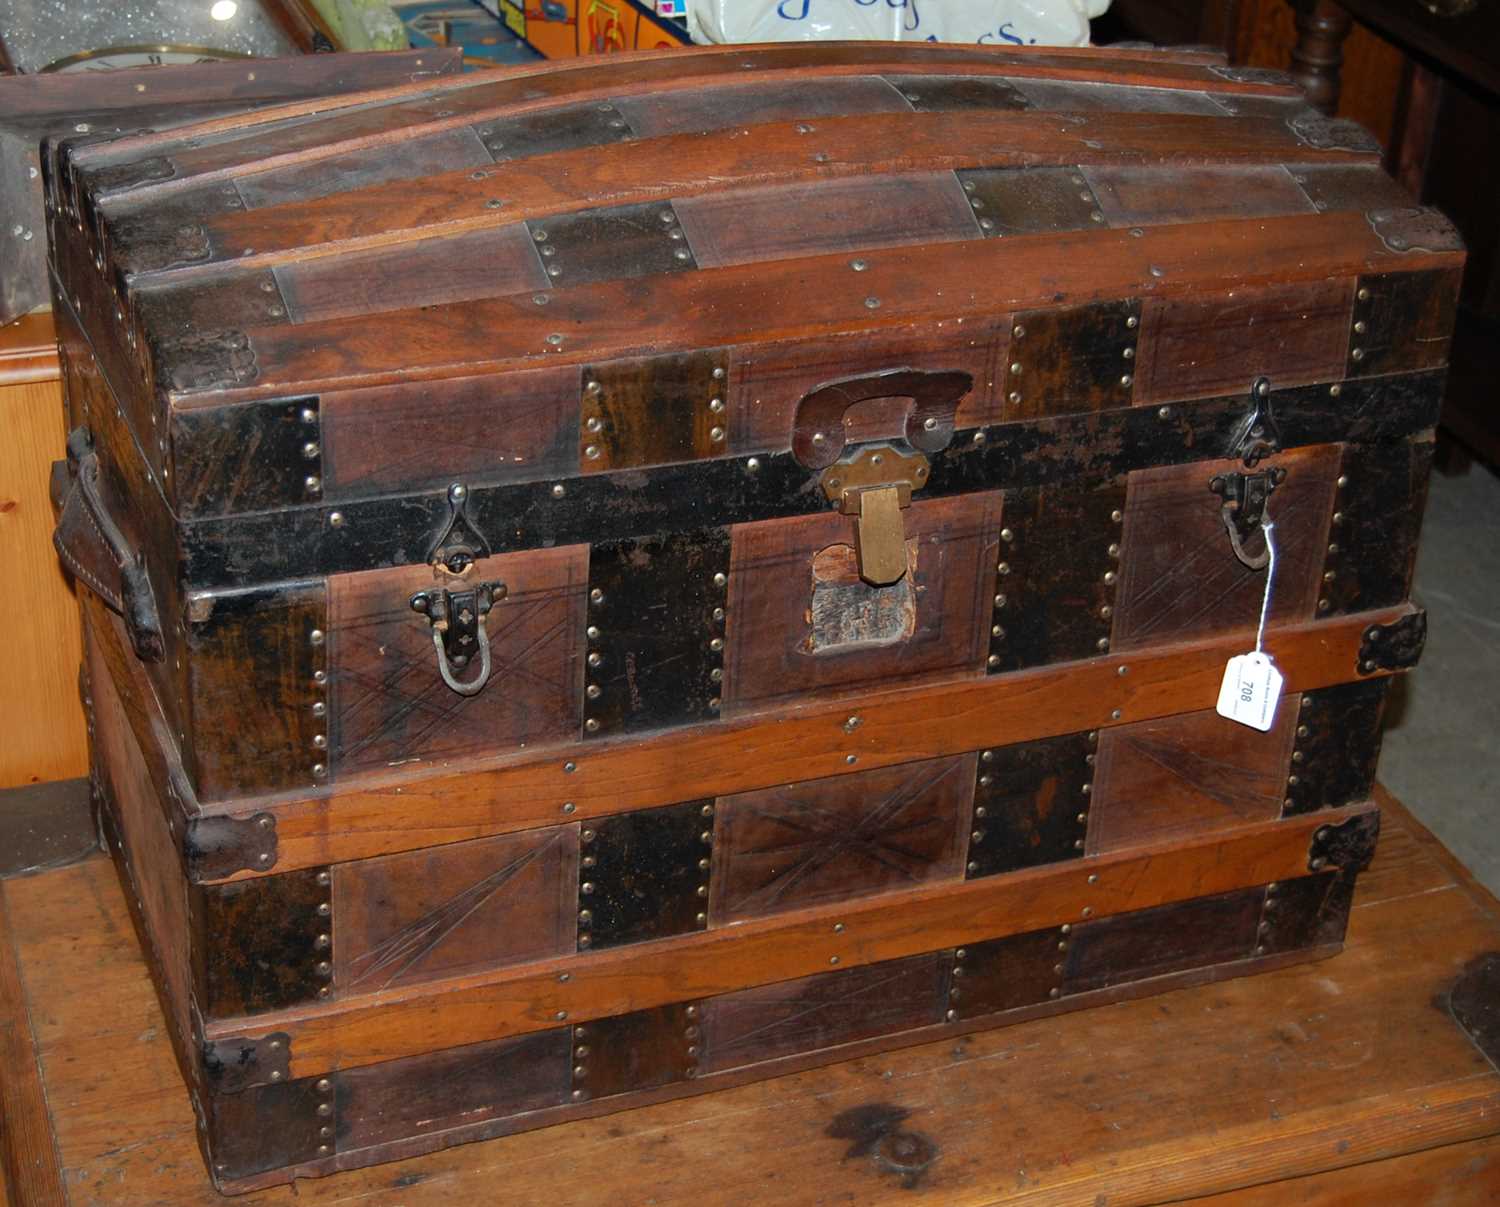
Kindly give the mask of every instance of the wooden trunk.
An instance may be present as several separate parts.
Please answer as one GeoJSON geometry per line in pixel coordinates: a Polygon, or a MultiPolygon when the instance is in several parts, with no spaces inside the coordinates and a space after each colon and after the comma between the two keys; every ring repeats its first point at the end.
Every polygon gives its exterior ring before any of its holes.
{"type": "Polygon", "coordinates": [[[49,145],[47,182],[72,469],[56,472],[60,550],[83,584],[95,775],[135,897],[217,1185],[239,1191],[950,1034],[1327,955],[1341,943],[1354,876],[1371,855],[1379,816],[1370,799],[1388,677],[1416,663],[1426,619],[1407,599],[1462,254],[1451,227],[1395,189],[1362,131],[1311,113],[1286,83],[1197,53],[1000,50],[892,44],[709,50],[530,68],[305,104],[107,143],[49,145]],[[1265,642],[1287,689],[1265,733],[1214,712],[1226,660],[1253,648],[1265,601],[1265,642]]]}

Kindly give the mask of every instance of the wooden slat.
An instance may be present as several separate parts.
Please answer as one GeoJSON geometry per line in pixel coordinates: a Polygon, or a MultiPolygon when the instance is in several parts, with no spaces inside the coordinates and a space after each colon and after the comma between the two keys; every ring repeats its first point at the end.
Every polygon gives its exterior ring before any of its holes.
{"type": "Polygon", "coordinates": [[[730,193],[744,188],[858,177],[965,169],[1079,164],[1148,166],[1307,163],[1378,163],[1378,155],[1309,148],[1280,119],[1255,117],[1238,120],[1192,114],[1097,113],[1074,125],[1049,112],[968,110],[955,112],[859,115],[804,122],[775,122],[724,132],[680,134],[568,151],[385,183],[325,197],[250,211],[230,210],[203,222],[215,254],[211,261],[164,274],[144,273],[141,282],[204,275],[216,264],[238,263],[259,268],[311,255],[328,255],[418,238],[460,233],[582,209],[730,193]]]}
{"type": "Polygon", "coordinates": [[[78,603],[51,543],[54,517],[49,495],[49,466],[64,455],[64,429],[55,347],[45,357],[51,375],[39,374],[23,384],[0,384],[0,512],[0,588],[7,599],[18,602],[0,631],[0,663],[6,667],[7,683],[0,708],[0,788],[78,777],[88,773],[87,739],[77,685],[80,655],[78,603]]]}
{"type": "Polygon", "coordinates": [[[168,152],[180,166],[176,181],[144,186],[155,193],[213,179],[244,164],[259,172],[385,142],[380,133],[340,140],[332,131],[321,145],[301,145],[279,152],[275,124],[309,115],[376,104],[398,105],[415,97],[443,96],[463,109],[451,120],[427,119],[420,132],[432,134],[496,115],[514,116],[563,102],[574,103],[637,93],[700,89],[718,83],[799,81],[812,71],[821,77],[920,71],[927,74],[979,74],[1119,84],[1235,95],[1298,97],[1297,89],[1283,84],[1237,84],[1211,72],[1205,61],[1155,53],[1101,52],[1093,48],[936,47],[897,42],[751,47],[699,47],[540,63],[507,69],[502,77],[469,76],[348,96],[336,102],[299,102],[244,115],[209,120],[164,133],[119,140],[102,151],[79,155],[80,164],[168,152]],[[224,136],[247,130],[257,131],[253,141],[227,141],[224,136]],[[216,144],[196,149],[182,145],[212,138],[216,144]]]}
{"type": "MultiPolygon", "coordinates": [[[[1402,828],[1403,811],[1392,805],[1375,866],[1361,879],[1350,942],[1343,956],[1307,966],[943,1041],[703,1096],[499,1139],[255,1193],[241,1202],[432,1206],[490,1200],[498,1183],[512,1202],[587,1207],[601,1200],[701,1206],[773,1200],[791,1207],[840,1199],[891,1207],[923,1197],[960,1207],[1108,1201],[1111,1206],[1190,1200],[1211,1207],[1480,1206],[1493,1200],[1500,1075],[1478,1072],[1470,1041],[1430,1004],[1472,954],[1500,947],[1500,928],[1402,828]],[[847,1112],[882,1103],[908,1114],[899,1127],[921,1133],[936,1146],[937,1158],[911,1186],[872,1152],[851,1154],[847,1112]]],[[[73,1203],[114,1207],[221,1206],[201,1166],[189,1100],[174,1070],[147,979],[113,872],[104,859],[8,885],[43,1068],[73,1203]]]]}
{"type": "Polygon", "coordinates": [[[837,966],[853,967],[992,938],[1122,913],[1305,875],[1312,832],[1369,811],[1362,806],[1216,833],[1206,840],[1162,845],[957,884],[949,883],[803,910],[676,938],[671,944],[646,943],[443,982],[418,989],[388,990],[361,998],[358,1006],[319,1006],[204,1025],[208,1039],[290,1033],[291,1076],[299,1077],[552,1027],[809,975],[837,966]]]}
{"type": "Polygon", "coordinates": [[[1174,225],[1133,231],[1105,229],[886,249],[863,256],[865,271],[851,272],[848,255],[828,255],[668,275],[652,283],[653,306],[646,313],[634,302],[641,285],[635,281],[607,282],[556,292],[547,305],[536,305],[532,293],[288,327],[256,328],[247,333],[261,370],[253,385],[177,400],[188,405],[511,370],[538,363],[585,363],[682,347],[712,347],[927,322],[985,320],[1013,310],[1142,296],[1167,296],[1354,274],[1461,265],[1462,253],[1390,253],[1360,213],[1292,215],[1273,223],[1257,219],[1174,225]]]}
{"type": "Polygon", "coordinates": [[[31,1011],[15,950],[4,884],[0,882],[0,1190],[13,1194],[18,1207],[59,1207],[67,1201],[32,1034],[31,1011]]]}
{"type": "MultiPolygon", "coordinates": [[[[275,802],[278,872],[655,806],[881,767],[1205,708],[1216,698],[1224,663],[1246,647],[1248,633],[1230,633],[1211,640],[1121,659],[1101,658],[1081,663],[824,704],[667,732],[636,741],[602,743],[463,763],[456,768],[334,784],[329,794],[275,802]]],[[[1286,678],[1287,693],[1329,686],[1350,678],[1364,628],[1405,615],[1405,608],[1273,630],[1267,642],[1286,678]]],[[[263,804],[238,801],[205,806],[204,813],[243,813],[263,804]]]]}
{"type": "Polygon", "coordinates": [[[1492,1136],[1329,1171],[1308,1174],[1302,1177],[1191,1200],[1192,1207],[1363,1207],[1378,1203],[1400,1204],[1404,1207],[1490,1207],[1500,1200],[1500,1138],[1492,1136]]]}

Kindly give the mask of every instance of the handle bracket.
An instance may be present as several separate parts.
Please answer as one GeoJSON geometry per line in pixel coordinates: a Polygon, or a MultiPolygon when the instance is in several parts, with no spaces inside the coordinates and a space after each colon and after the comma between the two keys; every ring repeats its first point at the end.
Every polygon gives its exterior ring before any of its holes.
{"type": "Polygon", "coordinates": [[[414,593],[409,602],[411,609],[428,617],[439,669],[443,682],[453,691],[464,696],[477,695],[489,680],[492,669],[491,651],[485,621],[495,601],[504,599],[507,593],[505,583],[483,582],[461,591],[438,588],[414,593]],[[479,671],[474,678],[461,682],[455,673],[471,665],[476,653],[479,659],[479,671]]]}

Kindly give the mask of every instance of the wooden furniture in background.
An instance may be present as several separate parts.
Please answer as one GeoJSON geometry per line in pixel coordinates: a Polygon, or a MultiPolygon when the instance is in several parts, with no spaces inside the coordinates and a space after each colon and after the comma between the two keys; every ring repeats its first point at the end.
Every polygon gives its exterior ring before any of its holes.
{"type": "MultiPolygon", "coordinates": [[[[1121,38],[1142,38],[1161,45],[1198,44],[1224,50],[1233,64],[1286,70],[1293,62],[1293,52],[1299,42],[1298,23],[1313,19],[1299,16],[1286,0],[1115,0],[1104,18],[1094,23],[1096,42],[1105,43],[1121,38]]],[[[1341,93],[1339,115],[1359,121],[1386,144],[1391,137],[1406,66],[1406,57],[1386,40],[1362,27],[1354,27],[1338,45],[1346,84],[1341,93]]],[[[1309,42],[1300,53],[1314,58],[1327,54],[1309,42]]],[[[1322,13],[1315,19],[1321,24],[1329,18],[1322,13]]]]}
{"type": "Polygon", "coordinates": [[[1462,233],[1470,251],[1454,342],[1451,374],[1443,417],[1443,429],[1492,464],[1500,463],[1500,423],[1493,406],[1495,374],[1500,362],[1500,207],[1500,7],[1483,0],[1467,12],[1445,17],[1409,0],[1305,0],[1296,20],[1300,38],[1292,53],[1297,77],[1315,103],[1329,112],[1348,112],[1348,91],[1368,86],[1357,63],[1343,63],[1343,49],[1358,37],[1383,36],[1406,63],[1402,87],[1389,94],[1393,108],[1392,133],[1386,141],[1388,168],[1414,196],[1445,211],[1462,233]]]}
{"type": "MultiPolygon", "coordinates": [[[[673,1204],[858,1202],[873,1207],[929,1201],[955,1205],[1192,1202],[1214,1207],[1399,1203],[1406,1207],[1479,1207],[1500,1197],[1500,1071],[1453,1020],[1447,995],[1500,947],[1500,905],[1396,801],[1380,796],[1387,827],[1374,865],[1360,880],[1345,954],[1331,960],[889,1053],[689,1100],[663,1103],[257,1193],[239,1202],[418,1206],[493,1201],[498,1184],[516,1207],[649,1202],[673,1204]]],[[[166,1028],[137,945],[124,940],[130,916],[108,860],[96,856],[74,867],[0,883],[0,1034],[7,1073],[1,1130],[12,1201],[54,1205],[221,1204],[196,1155],[193,1117],[166,1039],[166,1028]]]]}
{"type": "Polygon", "coordinates": [[[87,775],[87,737],[78,688],[78,666],[81,654],[77,603],[51,542],[54,519],[47,486],[51,462],[64,456],[65,429],[58,361],[51,316],[43,311],[0,328],[0,532],[0,593],[6,601],[6,620],[0,627],[0,663],[5,679],[0,706],[0,788],[87,775]]]}
{"type": "Polygon", "coordinates": [[[1412,0],[1117,0],[1095,28],[1096,42],[1139,37],[1161,44],[1200,43],[1223,49],[1232,63],[1290,70],[1314,104],[1325,112],[1357,121],[1375,134],[1386,150],[1386,167],[1411,194],[1449,215],[1464,236],[1469,253],[1442,430],[1492,464],[1500,464],[1500,429],[1492,403],[1500,342],[1500,140],[1500,6],[1483,0],[1470,13],[1444,18],[1412,0]]]}

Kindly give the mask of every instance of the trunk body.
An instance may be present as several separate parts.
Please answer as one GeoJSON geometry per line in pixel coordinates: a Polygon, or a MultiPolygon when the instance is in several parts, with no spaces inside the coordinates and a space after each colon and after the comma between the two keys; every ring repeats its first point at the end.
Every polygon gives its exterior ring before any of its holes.
{"type": "Polygon", "coordinates": [[[53,271],[73,440],[57,481],[60,550],[84,586],[97,780],[137,902],[219,1186],[253,1188],[945,1035],[1333,953],[1379,821],[1370,800],[1388,677],[1416,662],[1426,620],[1407,600],[1463,251],[1449,226],[1391,184],[1361,130],[1311,114],[1292,87],[1188,52],[1003,51],[891,44],[690,51],[473,76],[111,143],[48,148],[53,271]],[[1254,648],[1264,605],[1264,642],[1287,686],[1268,732],[1238,726],[1213,711],[1226,660],[1254,648]]]}

